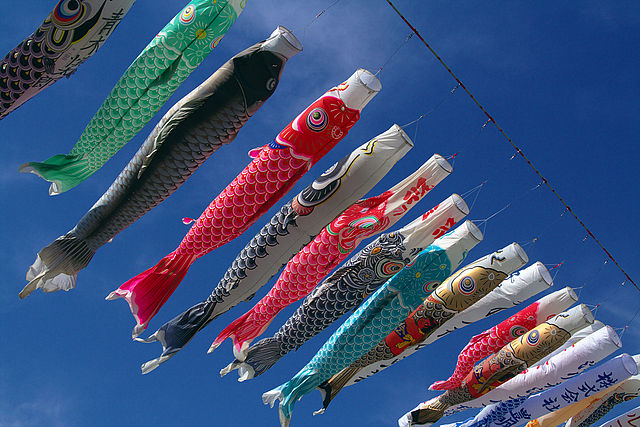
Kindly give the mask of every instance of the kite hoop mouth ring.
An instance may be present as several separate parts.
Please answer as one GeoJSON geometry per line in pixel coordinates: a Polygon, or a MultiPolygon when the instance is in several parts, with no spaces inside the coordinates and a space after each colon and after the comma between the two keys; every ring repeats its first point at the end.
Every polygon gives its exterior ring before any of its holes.
{"type": "Polygon", "coordinates": [[[569,296],[574,302],[578,300],[578,296],[574,289],[568,286],[564,289],[566,289],[569,296]]]}
{"type": "Polygon", "coordinates": [[[619,335],[611,326],[607,325],[605,327],[606,333],[608,337],[618,348],[622,348],[622,341],[619,335]]]}
{"type": "Polygon", "coordinates": [[[438,166],[448,173],[452,173],[453,169],[450,163],[442,156],[437,153],[433,156],[438,166]]]}
{"type": "Polygon", "coordinates": [[[466,221],[465,221],[464,225],[468,231],[471,237],[475,239],[479,242],[483,240],[483,235],[481,231],[472,221],[468,220],[466,221]]]}
{"type": "Polygon", "coordinates": [[[542,279],[548,286],[552,286],[553,284],[553,280],[551,275],[549,271],[545,265],[542,262],[538,261],[535,265],[537,273],[539,274],[542,279]]]}
{"type": "Polygon", "coordinates": [[[414,144],[410,137],[409,137],[400,125],[396,124],[395,123],[392,127],[400,136],[405,144],[411,147],[414,147],[414,144]]]}
{"type": "Polygon", "coordinates": [[[513,244],[512,244],[515,250],[516,254],[523,262],[525,264],[529,261],[529,257],[528,256],[524,250],[519,244],[514,242],[513,244]]]}
{"type": "Polygon", "coordinates": [[[462,214],[466,216],[470,212],[469,208],[467,204],[461,196],[456,193],[455,193],[450,196],[450,197],[457,209],[459,209],[462,214]]]}
{"type": "Polygon", "coordinates": [[[348,78],[346,82],[337,87],[337,95],[344,103],[346,107],[358,110],[362,110],[375,95],[381,90],[382,86],[380,81],[374,74],[367,70],[363,69],[358,69],[348,78]]]}
{"type": "Polygon", "coordinates": [[[584,318],[588,324],[592,324],[594,322],[595,318],[592,312],[585,304],[581,304],[579,307],[582,313],[584,318]]]}
{"type": "Polygon", "coordinates": [[[278,26],[264,43],[261,50],[267,50],[281,55],[288,59],[295,55],[303,50],[302,44],[290,30],[283,26],[278,26]]]}

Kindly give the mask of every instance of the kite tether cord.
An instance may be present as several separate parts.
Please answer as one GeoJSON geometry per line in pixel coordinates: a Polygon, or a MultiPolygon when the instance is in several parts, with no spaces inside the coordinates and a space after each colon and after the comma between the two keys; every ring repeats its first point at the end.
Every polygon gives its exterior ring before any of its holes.
{"type": "Polygon", "coordinates": [[[511,139],[493,117],[475,97],[464,84],[420,34],[416,28],[408,21],[396,7],[391,0],[385,0],[406,24],[415,34],[455,80],[458,84],[474,102],[478,107],[496,127],[500,133],[504,136],[516,151],[527,163],[540,178],[542,181],[566,208],[585,230],[588,234],[614,263],[621,272],[625,275],[626,279],[630,282],[640,291],[640,287],[636,283],[612,255],[596,237],[587,226],[577,215],[549,182],[533,164],[518,146],[511,139]]]}

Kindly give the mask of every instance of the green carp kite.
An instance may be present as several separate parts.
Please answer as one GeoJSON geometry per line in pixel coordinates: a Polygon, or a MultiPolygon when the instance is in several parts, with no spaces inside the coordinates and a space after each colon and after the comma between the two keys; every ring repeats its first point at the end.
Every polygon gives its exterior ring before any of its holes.
{"type": "Polygon", "coordinates": [[[52,183],[49,191],[49,195],[56,195],[75,187],[95,172],[142,129],[180,85],[198,66],[216,46],[243,10],[246,0],[193,0],[164,27],[135,60],[116,84],[71,151],[66,155],[56,155],[41,163],[32,162],[23,164],[18,171],[33,173],[52,183]]]}

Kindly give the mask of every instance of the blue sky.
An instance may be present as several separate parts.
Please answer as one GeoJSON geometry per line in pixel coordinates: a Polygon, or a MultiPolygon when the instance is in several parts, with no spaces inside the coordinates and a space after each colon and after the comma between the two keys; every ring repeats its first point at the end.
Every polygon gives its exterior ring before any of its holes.
{"type": "MultiPolygon", "coordinates": [[[[375,72],[406,39],[410,31],[384,1],[343,0],[307,27],[315,15],[334,1],[252,0],[224,39],[143,130],[88,181],[60,196],[48,197],[48,184],[33,175],[18,175],[18,165],[69,151],[118,78],[153,36],[186,4],[186,0],[138,1],[105,45],[70,78],[60,81],[1,121],[0,182],[2,201],[1,294],[0,425],[204,425],[249,426],[277,425],[277,411],[262,404],[260,395],[287,380],[307,362],[338,325],[286,357],[265,375],[240,385],[232,374],[220,379],[217,371],[233,360],[229,341],[208,356],[205,352],[219,331],[252,306],[246,302],[210,324],[176,357],[149,375],[139,375],[139,364],[159,355],[160,345],[131,342],[132,317],[124,301],[108,302],[103,298],[122,283],[152,265],[176,247],[188,229],[180,218],[197,216],[249,161],[246,152],[269,141],[315,98],[362,66],[375,72]],[[79,277],[76,290],[46,295],[38,291],[24,301],[17,300],[27,269],[40,249],[70,229],[111,183],[167,109],[208,77],[232,55],[268,36],[278,24],[292,29],[304,43],[304,51],[290,60],[276,93],[247,124],[232,144],[217,151],[177,193],[102,248],[79,277]]],[[[640,281],[637,170],[640,159],[639,83],[640,5],[636,2],[484,2],[396,0],[399,7],[635,279],[640,281]]],[[[416,146],[369,194],[380,194],[436,152],[446,156],[456,153],[453,172],[398,227],[402,226],[455,191],[461,194],[487,180],[468,218],[485,219],[511,202],[511,206],[486,223],[485,240],[469,254],[470,261],[515,241],[524,244],[539,236],[537,243],[524,246],[531,260],[553,265],[565,261],[556,271],[556,286],[582,286],[581,302],[601,305],[595,317],[614,327],[623,327],[637,310],[640,294],[623,277],[587,235],[548,190],[536,187],[539,181],[520,157],[510,160],[514,152],[491,124],[481,129],[486,119],[461,89],[449,94],[455,83],[414,36],[386,64],[380,74],[383,90],[364,110],[361,119],[346,138],[302,179],[283,203],[348,152],[396,123],[403,125],[436,108],[430,115],[406,129],[416,146]]],[[[390,369],[342,392],[323,416],[310,415],[322,405],[316,392],[296,404],[292,426],[392,426],[400,415],[436,393],[426,391],[428,385],[453,369],[458,352],[470,337],[507,317],[506,312],[451,334],[390,369]]],[[[237,253],[264,223],[260,220],[240,238],[200,259],[149,326],[150,332],[186,308],[206,297],[237,253]]],[[[9,51],[38,26],[56,3],[52,0],[34,0],[16,10],[9,7],[0,19],[0,51],[9,51]]],[[[623,337],[624,352],[640,353],[640,315],[623,337]]],[[[272,334],[298,305],[293,305],[279,315],[266,333],[272,334]]],[[[630,401],[612,414],[620,414],[638,404],[630,401]]],[[[257,296],[269,291],[273,279],[257,296]]]]}

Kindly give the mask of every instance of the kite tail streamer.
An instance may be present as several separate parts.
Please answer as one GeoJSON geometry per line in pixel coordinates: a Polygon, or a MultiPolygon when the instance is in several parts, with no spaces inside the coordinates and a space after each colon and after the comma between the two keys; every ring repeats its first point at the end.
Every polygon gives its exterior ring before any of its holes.
{"type": "Polygon", "coordinates": [[[146,343],[159,342],[163,345],[163,351],[160,356],[141,365],[142,374],[147,374],[172,357],[176,354],[203,328],[214,319],[213,314],[215,303],[208,304],[204,302],[194,306],[163,325],[153,334],[146,339],[142,339],[136,338],[137,341],[146,343]]]}
{"type": "Polygon", "coordinates": [[[301,397],[310,392],[317,387],[318,381],[318,374],[316,370],[304,369],[289,381],[275,389],[267,392],[262,395],[263,404],[269,404],[272,408],[276,400],[280,400],[279,411],[279,415],[281,427],[288,427],[290,422],[292,410],[294,405],[301,397]]]}
{"type": "Polygon", "coordinates": [[[235,361],[220,371],[220,375],[224,376],[233,370],[238,369],[239,377],[238,381],[242,382],[248,379],[251,379],[262,374],[272,367],[283,356],[282,351],[282,346],[281,341],[276,338],[270,337],[261,340],[251,347],[247,352],[246,358],[241,362],[235,361]]]}
{"type": "Polygon", "coordinates": [[[52,292],[60,290],[68,291],[76,286],[77,275],[89,262],[95,253],[95,249],[90,248],[85,240],[73,235],[66,235],[59,238],[39,252],[35,262],[30,267],[27,273],[26,278],[29,282],[18,295],[22,300],[38,288],[46,292],[52,292]]]}
{"type": "Polygon", "coordinates": [[[177,254],[173,252],[165,257],[155,266],[129,280],[107,296],[107,301],[122,298],[126,300],[137,323],[132,332],[134,338],[145,330],[150,320],[171,295],[183,279],[192,263],[197,259],[197,255],[183,254],[177,254]]]}
{"type": "Polygon", "coordinates": [[[33,162],[25,163],[19,167],[19,173],[32,173],[52,183],[49,190],[49,195],[57,195],[74,187],[83,181],[94,172],[90,170],[88,157],[81,155],[71,155],[56,155],[42,162],[33,162]]]}
{"type": "Polygon", "coordinates": [[[253,339],[264,332],[273,320],[272,315],[264,321],[257,319],[253,311],[249,311],[234,321],[226,328],[222,331],[214,341],[208,351],[209,354],[214,350],[227,338],[231,338],[233,342],[233,349],[234,357],[240,361],[244,361],[246,357],[246,353],[253,339]]]}
{"type": "Polygon", "coordinates": [[[323,402],[323,408],[320,410],[315,412],[314,415],[323,413],[330,403],[337,395],[358,372],[361,368],[354,366],[350,366],[340,371],[340,372],[321,384],[317,388],[321,391],[323,402]]]}

